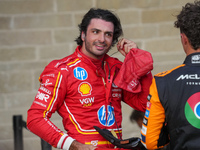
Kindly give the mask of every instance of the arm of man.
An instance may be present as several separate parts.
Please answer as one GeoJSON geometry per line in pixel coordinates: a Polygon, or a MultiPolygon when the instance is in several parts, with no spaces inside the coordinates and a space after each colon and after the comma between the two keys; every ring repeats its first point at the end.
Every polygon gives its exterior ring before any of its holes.
{"type": "Polygon", "coordinates": [[[137,93],[133,93],[126,90],[123,90],[123,101],[130,106],[135,109],[140,111],[145,112],[146,109],[147,97],[149,93],[149,88],[152,82],[152,75],[150,71],[149,73],[142,77],[139,81],[141,85],[141,91],[137,93]]]}
{"type": "Polygon", "coordinates": [[[147,104],[146,110],[145,114],[141,131],[142,141],[142,142],[147,149],[156,149],[161,148],[165,145],[159,143],[163,143],[160,138],[161,132],[163,127],[165,127],[165,111],[161,103],[160,102],[157,89],[156,83],[154,78],[151,85],[150,90],[149,98],[150,100],[147,104]]]}
{"type": "Polygon", "coordinates": [[[149,88],[151,84],[152,80],[152,76],[151,71],[153,68],[153,60],[150,53],[146,51],[138,49],[136,44],[132,41],[125,39],[121,39],[118,43],[117,47],[121,54],[125,56],[126,57],[114,82],[115,84],[124,90],[123,95],[123,99],[125,103],[126,103],[135,109],[139,110],[144,112],[146,107],[147,97],[149,93],[149,88]]]}
{"type": "Polygon", "coordinates": [[[43,72],[40,76],[39,80],[40,82],[40,87],[34,101],[33,102],[29,110],[28,109],[27,120],[27,128],[35,134],[46,141],[52,146],[57,148],[66,150],[70,149],[70,150],[74,149],[81,150],[94,150],[95,148],[94,146],[90,145],[85,145],[78,142],[67,134],[62,131],[50,121],[51,116],[62,105],[65,97],[67,88],[65,84],[66,84],[66,82],[62,73],[54,68],[50,67],[47,66],[43,72]]]}

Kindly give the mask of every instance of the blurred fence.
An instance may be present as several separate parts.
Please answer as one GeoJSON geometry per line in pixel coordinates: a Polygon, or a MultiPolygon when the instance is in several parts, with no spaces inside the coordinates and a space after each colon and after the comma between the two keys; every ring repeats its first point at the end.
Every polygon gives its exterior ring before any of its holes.
{"type": "MultiPolygon", "coordinates": [[[[24,120],[23,122],[22,115],[14,115],[13,118],[13,124],[14,140],[14,150],[24,150],[23,143],[23,129],[27,129],[26,124],[26,123],[24,120]]],[[[41,140],[41,150],[52,150],[52,149],[51,145],[47,143],[47,142],[42,139],[41,140]]]]}

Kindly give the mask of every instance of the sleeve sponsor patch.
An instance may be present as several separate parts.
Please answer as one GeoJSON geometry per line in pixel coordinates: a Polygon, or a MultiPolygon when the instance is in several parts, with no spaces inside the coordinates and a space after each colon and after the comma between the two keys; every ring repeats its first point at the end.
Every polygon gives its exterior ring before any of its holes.
{"type": "Polygon", "coordinates": [[[142,141],[145,143],[146,143],[146,136],[145,136],[141,134],[142,141]]]}
{"type": "Polygon", "coordinates": [[[147,100],[150,101],[150,100],[152,96],[152,95],[149,94],[147,97],[147,100]]]}
{"type": "Polygon", "coordinates": [[[146,127],[148,123],[148,119],[144,118],[143,119],[143,123],[146,127]]]}
{"type": "Polygon", "coordinates": [[[149,116],[150,111],[148,110],[146,110],[145,113],[145,117],[148,118],[149,116]]]}
{"type": "Polygon", "coordinates": [[[143,126],[142,127],[141,131],[145,136],[147,132],[147,127],[143,126]]]}

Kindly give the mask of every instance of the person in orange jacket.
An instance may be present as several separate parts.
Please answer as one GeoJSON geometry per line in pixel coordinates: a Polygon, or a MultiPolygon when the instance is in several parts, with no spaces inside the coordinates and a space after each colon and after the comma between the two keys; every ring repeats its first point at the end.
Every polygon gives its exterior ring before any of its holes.
{"type": "Polygon", "coordinates": [[[195,150],[200,149],[200,1],[196,1],[193,3],[187,3],[182,9],[175,22],[175,27],[180,29],[180,33],[181,41],[186,57],[184,63],[170,70],[159,73],[154,76],[150,89],[150,93],[148,97],[149,103],[148,101],[141,132],[142,138],[142,142],[147,149],[157,149],[164,146],[164,145],[169,144],[169,148],[172,150],[195,150]]]}

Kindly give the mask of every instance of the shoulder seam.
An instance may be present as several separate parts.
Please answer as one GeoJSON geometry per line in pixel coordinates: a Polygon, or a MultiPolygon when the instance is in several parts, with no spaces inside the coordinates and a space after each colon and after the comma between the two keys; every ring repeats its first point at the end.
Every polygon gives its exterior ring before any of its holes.
{"type": "Polygon", "coordinates": [[[173,71],[181,67],[185,66],[185,64],[181,64],[183,65],[180,65],[170,70],[159,73],[154,76],[160,77],[164,77],[163,76],[167,75],[173,71]]]}

